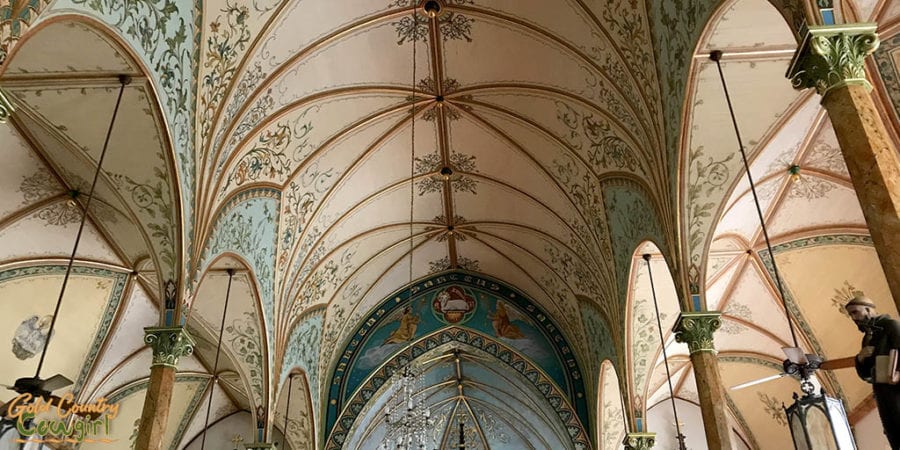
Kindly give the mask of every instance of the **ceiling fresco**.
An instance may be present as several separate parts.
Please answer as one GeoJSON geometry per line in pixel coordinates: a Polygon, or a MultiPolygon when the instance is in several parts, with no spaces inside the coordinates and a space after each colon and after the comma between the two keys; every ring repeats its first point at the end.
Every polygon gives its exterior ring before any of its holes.
{"type": "MultiPolygon", "coordinates": [[[[496,364],[490,355],[473,349],[445,344],[423,354],[413,384],[414,398],[432,411],[432,423],[424,438],[428,446],[443,448],[459,447],[459,421],[464,423],[465,444],[467,448],[522,449],[557,448],[561,449],[584,448],[572,441],[565,426],[548,403],[540,401],[542,396],[525,377],[501,364],[496,364]]],[[[351,430],[348,448],[377,448],[386,436],[388,428],[383,417],[385,408],[396,414],[397,387],[400,383],[385,383],[362,412],[362,420],[357,420],[358,426],[351,430]]]]}
{"type": "MultiPolygon", "coordinates": [[[[588,428],[589,418],[582,373],[563,332],[542,310],[522,294],[494,280],[459,272],[451,272],[437,275],[394,293],[386,298],[355,333],[355,337],[341,353],[329,388],[325,432],[330,433],[329,441],[343,444],[350,428],[345,421],[359,414],[358,409],[366,406],[373,391],[379,389],[393,373],[435,347],[451,340],[459,340],[496,358],[495,364],[505,363],[527,378],[545,398],[556,397],[550,392],[563,391],[566,400],[556,398],[554,406],[566,405],[568,418],[577,414],[582,427],[588,428]]],[[[586,436],[580,436],[580,442],[586,442],[586,436]]]]}
{"type": "MultiPolygon", "coordinates": [[[[791,337],[758,224],[710,50],[723,49],[725,71],[785,287],[787,307],[804,348],[829,357],[848,356],[855,332],[839,306],[856,291],[865,293],[896,314],[829,121],[814,93],[794,91],[783,75],[794,49],[805,6],[800,0],[654,1],[442,0],[433,18],[413,0],[342,2],[323,0],[28,0],[0,6],[0,84],[17,111],[0,129],[0,294],[10,351],[0,361],[0,382],[29,374],[46,338],[47,323],[120,88],[118,75],[129,75],[60,317],[49,351],[46,371],[66,374],[79,398],[113,397],[125,405],[114,438],[129,443],[146,389],[150,358],[141,330],[161,321],[167,282],[174,281],[184,323],[198,342],[194,355],[181,360],[165,448],[199,448],[205,428],[217,449],[251,441],[253,421],[268,416],[269,437],[289,448],[349,448],[379,443],[386,430],[380,411],[397,388],[391,376],[412,360],[421,366],[424,397],[436,416],[434,442],[452,443],[451,423],[460,412],[473,425],[471,438],[490,448],[615,448],[636,416],[672,435],[661,345],[666,345],[678,405],[694,418],[699,396],[685,346],[675,343],[670,329],[688,292],[703,294],[706,308],[724,311],[717,342],[724,381],[731,386],[776,371],[791,337]],[[650,254],[664,337],[660,344],[643,253],[650,254]],[[219,337],[230,269],[235,270],[223,331],[219,337]],[[787,168],[798,164],[801,180],[793,183],[787,168]]],[[[890,0],[842,0],[836,7],[840,18],[877,22],[883,43],[868,67],[886,120],[900,131],[900,7],[890,0]]],[[[794,380],[782,379],[755,389],[727,393],[735,448],[781,448],[786,440],[774,405],[795,390],[794,380]]],[[[842,399],[854,418],[871,412],[869,393],[850,370],[820,373],[821,385],[842,399]]]]}

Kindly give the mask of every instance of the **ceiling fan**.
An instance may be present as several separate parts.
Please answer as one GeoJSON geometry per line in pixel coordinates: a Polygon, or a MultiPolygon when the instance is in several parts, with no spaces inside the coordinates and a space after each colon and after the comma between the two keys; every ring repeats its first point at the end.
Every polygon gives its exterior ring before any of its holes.
{"type": "Polygon", "coordinates": [[[813,354],[805,354],[799,347],[783,347],[782,349],[787,357],[783,362],[783,370],[781,373],[739,384],[731,387],[730,390],[735,391],[781,378],[788,375],[800,377],[802,387],[808,383],[811,386],[810,378],[815,371],[819,369],[826,370],[832,370],[849,367],[853,367],[855,357],[850,357],[824,361],[820,356],[813,354]]]}
{"type": "MultiPolygon", "coordinates": [[[[41,398],[57,406],[63,410],[68,410],[72,402],[52,394],[52,392],[69,386],[74,383],[62,374],[57,374],[45,380],[38,377],[30,377],[20,378],[16,380],[14,386],[2,385],[6,388],[15,391],[18,395],[31,394],[31,401],[38,398],[41,398]]],[[[12,411],[8,410],[14,400],[0,406],[0,418],[6,418],[12,415],[12,411]]]]}
{"type": "MultiPolygon", "coordinates": [[[[126,86],[132,81],[128,75],[119,75],[120,88],[112,116],[90,188],[90,192],[82,210],[81,219],[71,254],[69,258],[60,291],[47,333],[34,377],[26,377],[17,379],[12,386],[3,385],[21,395],[31,395],[23,400],[21,405],[31,404],[39,398],[49,402],[60,410],[67,411],[73,406],[74,401],[53,395],[53,391],[67,387],[73,384],[71,380],[61,374],[57,374],[47,379],[42,379],[40,375],[58,316],[67,285],[73,266],[88,214],[88,210],[94,195],[104,159],[107,152],[112,132],[126,86]]],[[[8,423],[11,415],[10,407],[15,399],[0,406],[0,421],[8,423]]],[[[77,414],[83,417],[95,418],[93,414],[77,414]]],[[[79,195],[77,191],[73,191],[78,195],[73,195],[73,200],[79,195]]]]}

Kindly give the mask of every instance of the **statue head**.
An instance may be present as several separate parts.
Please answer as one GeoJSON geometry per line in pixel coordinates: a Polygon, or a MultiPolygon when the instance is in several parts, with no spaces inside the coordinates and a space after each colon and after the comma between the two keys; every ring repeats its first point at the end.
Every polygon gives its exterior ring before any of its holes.
{"type": "Polygon", "coordinates": [[[844,306],[851,318],[858,326],[865,323],[876,316],[876,304],[870,299],[861,294],[855,296],[844,306]]]}

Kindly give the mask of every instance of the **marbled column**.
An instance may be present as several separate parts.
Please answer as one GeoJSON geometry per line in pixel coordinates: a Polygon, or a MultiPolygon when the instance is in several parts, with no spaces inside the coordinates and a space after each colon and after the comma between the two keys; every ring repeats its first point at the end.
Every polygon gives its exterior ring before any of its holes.
{"type": "Polygon", "coordinates": [[[871,86],[866,78],[865,58],[877,48],[879,43],[874,24],[851,24],[829,27],[812,27],[795,55],[788,74],[796,88],[815,88],[822,97],[822,102],[831,120],[874,244],[896,305],[900,308],[900,160],[870,94],[871,86]]]}
{"type": "Polygon", "coordinates": [[[153,358],[150,371],[150,380],[140,421],[138,434],[135,444],[134,450],[161,450],[162,439],[165,434],[178,360],[178,358],[192,354],[194,342],[183,327],[151,327],[145,329],[145,342],[153,349],[153,358]]]}
{"type": "Polygon", "coordinates": [[[732,449],[730,434],[730,428],[725,408],[726,401],[717,359],[717,352],[714,347],[713,333],[721,326],[720,312],[706,311],[702,312],[682,312],[675,324],[674,329],[676,341],[688,344],[692,364],[696,380],[708,448],[713,449],[728,450],[732,449]]]}
{"type": "Polygon", "coordinates": [[[7,94],[0,88],[0,123],[5,123],[14,111],[14,107],[7,94]]]}
{"type": "Polygon", "coordinates": [[[623,442],[625,450],[649,450],[655,445],[656,433],[638,432],[633,433],[627,433],[623,442]]]}

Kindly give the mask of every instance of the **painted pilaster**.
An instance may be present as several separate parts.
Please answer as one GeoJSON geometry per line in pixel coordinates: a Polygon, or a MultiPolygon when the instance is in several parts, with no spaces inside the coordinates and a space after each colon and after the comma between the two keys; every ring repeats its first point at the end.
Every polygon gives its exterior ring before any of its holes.
{"type": "Polygon", "coordinates": [[[730,428],[725,408],[726,402],[714,344],[714,333],[721,325],[721,313],[712,311],[682,312],[675,324],[674,329],[676,341],[688,345],[695,376],[708,447],[712,449],[731,450],[730,428]]]}
{"type": "Polygon", "coordinates": [[[822,103],[829,115],[879,258],[895,302],[900,309],[900,160],[869,92],[872,87],[866,77],[865,60],[879,45],[875,24],[846,24],[848,25],[811,27],[795,55],[787,75],[797,89],[815,88],[822,97],[822,103]]]}
{"type": "Polygon", "coordinates": [[[140,421],[138,434],[135,444],[135,450],[160,450],[168,418],[178,361],[181,357],[189,355],[193,352],[194,342],[183,327],[147,327],[145,331],[144,341],[153,349],[153,355],[150,372],[150,381],[147,392],[140,421]]]}
{"type": "Polygon", "coordinates": [[[623,443],[626,450],[649,450],[655,445],[656,433],[640,432],[633,433],[627,433],[623,443]]]}

